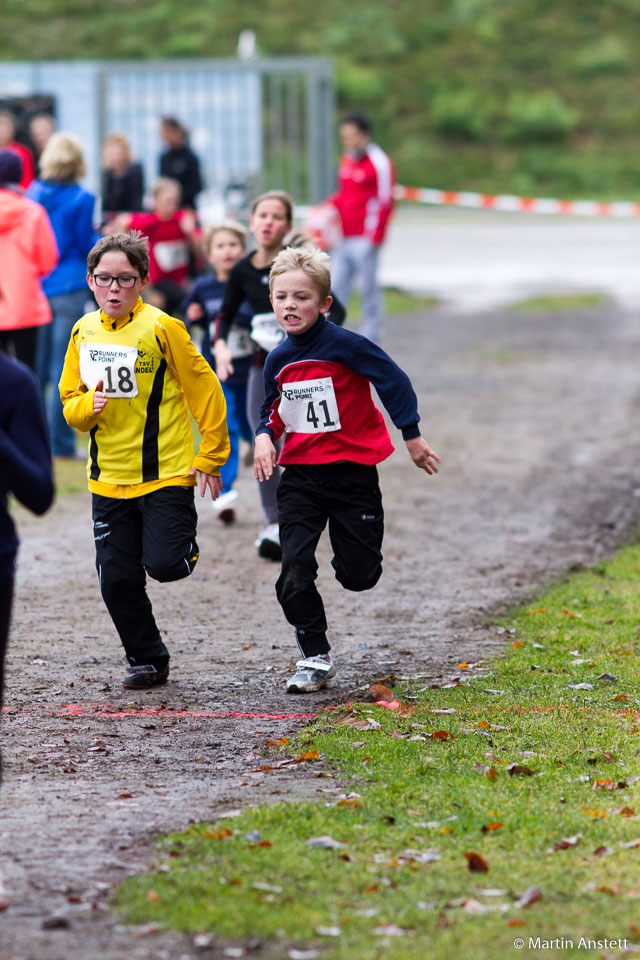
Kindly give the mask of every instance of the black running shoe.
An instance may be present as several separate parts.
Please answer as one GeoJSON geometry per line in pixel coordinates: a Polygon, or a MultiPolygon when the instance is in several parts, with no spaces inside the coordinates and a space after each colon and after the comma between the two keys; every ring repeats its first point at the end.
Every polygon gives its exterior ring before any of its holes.
{"type": "Polygon", "coordinates": [[[122,686],[126,689],[146,689],[166,683],[169,675],[169,664],[162,667],[157,667],[151,664],[141,665],[131,666],[127,668],[127,675],[122,682],[122,686]]]}

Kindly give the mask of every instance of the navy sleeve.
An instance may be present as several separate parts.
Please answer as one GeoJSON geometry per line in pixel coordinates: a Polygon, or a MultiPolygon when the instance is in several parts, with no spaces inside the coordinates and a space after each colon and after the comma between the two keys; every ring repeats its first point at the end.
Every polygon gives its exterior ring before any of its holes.
{"type": "Polygon", "coordinates": [[[383,404],[395,426],[400,430],[405,441],[421,435],[418,425],[420,419],[415,391],[408,376],[383,349],[374,343],[363,337],[358,337],[358,343],[349,364],[354,371],[366,377],[374,386],[383,404]]]}
{"type": "Polygon", "coordinates": [[[245,298],[245,294],[241,278],[240,264],[236,264],[231,270],[225,291],[223,303],[215,319],[216,329],[214,340],[220,339],[227,340],[231,325],[245,298]]]}
{"type": "Polygon", "coordinates": [[[190,304],[194,303],[198,303],[204,311],[204,305],[201,293],[201,283],[199,277],[194,283],[186,296],[181,303],[180,310],[185,318],[185,325],[189,328],[191,324],[206,326],[207,322],[206,316],[197,321],[191,321],[186,318],[186,311],[190,304]]]}
{"type": "Polygon", "coordinates": [[[12,398],[0,424],[0,474],[3,492],[13,494],[23,505],[36,514],[43,514],[52,503],[54,492],[52,468],[47,431],[37,386],[30,372],[17,367],[9,373],[12,398]]]}

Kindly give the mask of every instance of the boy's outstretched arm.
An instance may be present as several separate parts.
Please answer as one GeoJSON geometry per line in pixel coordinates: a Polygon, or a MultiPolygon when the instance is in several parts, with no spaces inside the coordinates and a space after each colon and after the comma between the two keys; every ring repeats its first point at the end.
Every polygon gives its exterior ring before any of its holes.
{"type": "Polygon", "coordinates": [[[441,459],[429,446],[422,436],[418,436],[410,439],[405,440],[406,446],[413,461],[417,467],[424,470],[430,475],[437,474],[438,472],[437,464],[441,463],[441,459]]]}
{"type": "Polygon", "coordinates": [[[267,433],[262,433],[255,437],[254,458],[254,477],[260,481],[269,479],[272,475],[275,467],[277,458],[276,449],[270,437],[267,433]]]}

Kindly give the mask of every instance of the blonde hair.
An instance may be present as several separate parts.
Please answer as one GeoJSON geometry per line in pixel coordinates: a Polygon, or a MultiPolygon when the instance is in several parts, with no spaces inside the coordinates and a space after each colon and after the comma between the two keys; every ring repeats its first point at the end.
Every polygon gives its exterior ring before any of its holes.
{"type": "Polygon", "coordinates": [[[331,285],[331,279],[328,254],[309,243],[299,247],[287,247],[277,255],[272,265],[269,280],[269,288],[272,295],[274,282],[277,277],[286,273],[301,270],[309,277],[317,288],[321,301],[330,295],[331,285]]]}
{"type": "Polygon", "coordinates": [[[206,253],[210,253],[211,245],[216,234],[222,231],[227,231],[233,233],[239,240],[243,249],[246,250],[249,235],[247,229],[240,222],[230,219],[223,219],[205,227],[203,242],[203,247],[206,253]]]}
{"type": "Polygon", "coordinates": [[[168,189],[177,190],[179,198],[179,202],[181,201],[182,193],[182,188],[180,182],[174,179],[166,177],[159,177],[155,182],[153,189],[153,196],[155,200],[161,192],[168,189]]]}
{"type": "Polygon", "coordinates": [[[252,203],[250,209],[251,217],[255,213],[257,208],[263,201],[270,200],[276,200],[280,202],[285,209],[287,219],[289,223],[293,223],[294,207],[294,203],[292,198],[285,190],[270,190],[258,196],[252,203]]]}
{"type": "Polygon", "coordinates": [[[126,136],[123,133],[115,132],[106,136],[102,145],[102,155],[103,165],[106,164],[106,150],[109,145],[117,145],[121,147],[127,164],[131,164],[132,158],[129,142],[126,136]]]}
{"type": "Polygon", "coordinates": [[[86,173],[86,169],[81,141],[75,135],[59,132],[51,135],[41,155],[40,162],[41,178],[45,180],[58,181],[76,181],[86,173]]]}

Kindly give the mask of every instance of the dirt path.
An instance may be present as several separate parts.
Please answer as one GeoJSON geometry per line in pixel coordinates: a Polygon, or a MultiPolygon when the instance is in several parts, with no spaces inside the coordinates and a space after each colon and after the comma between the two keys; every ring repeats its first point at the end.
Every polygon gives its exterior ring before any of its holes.
{"type": "Polygon", "coordinates": [[[585,313],[542,316],[511,313],[453,316],[445,309],[390,321],[387,347],[411,375],[420,394],[425,435],[444,459],[443,471],[435,481],[416,471],[402,448],[381,469],[387,520],[384,578],[372,594],[347,594],[330,578],[327,545],[323,544],[320,583],[330,613],[341,684],[329,694],[308,698],[287,698],[282,687],[296,652],[272,591],[277,568],[257,558],[252,542],[260,516],[249,470],[240,477],[242,520],[228,531],[221,530],[208,505],[201,509],[201,560],[191,581],[150,589],[156,613],[173,656],[171,684],[140,696],[121,692],[122,660],[118,641],[99,598],[93,562],[87,494],[67,496],[42,521],[21,515],[22,547],[2,738],[5,766],[0,827],[0,860],[11,902],[0,916],[0,959],[27,960],[186,960],[197,955],[222,956],[219,948],[202,955],[189,938],[132,934],[105,906],[110,892],[121,879],[153,860],[151,836],[258,800],[321,796],[318,789],[340,789],[299,769],[270,779],[255,771],[263,741],[294,732],[304,720],[273,715],[311,712],[378,676],[444,671],[460,660],[475,660],[498,648],[501,637],[486,623],[487,615],[527,595],[553,575],[607,552],[630,530],[640,507],[636,431],[640,402],[637,367],[640,332],[636,318],[612,306],[585,313]],[[169,714],[148,713],[166,705],[169,714]]]}

